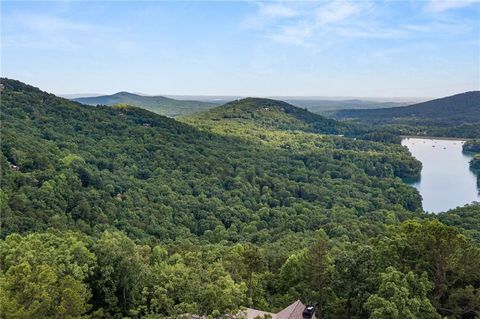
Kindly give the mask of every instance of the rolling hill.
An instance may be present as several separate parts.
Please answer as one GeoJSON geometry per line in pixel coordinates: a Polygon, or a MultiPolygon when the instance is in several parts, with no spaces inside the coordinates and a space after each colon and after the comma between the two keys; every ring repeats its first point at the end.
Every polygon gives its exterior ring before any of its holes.
{"type": "Polygon", "coordinates": [[[194,123],[203,123],[207,125],[213,123],[224,125],[228,125],[229,122],[242,123],[265,129],[293,130],[325,134],[337,134],[337,135],[350,133],[356,129],[356,126],[330,119],[282,101],[263,98],[246,98],[227,103],[204,112],[187,117],[187,122],[194,123]]]}
{"type": "Polygon", "coordinates": [[[386,108],[366,110],[341,110],[336,113],[336,118],[351,119],[357,119],[371,123],[393,123],[424,124],[455,125],[480,122],[480,91],[473,91],[420,103],[402,107],[386,108]]]}
{"type": "Polygon", "coordinates": [[[330,114],[339,110],[349,109],[373,109],[386,108],[399,107],[409,105],[409,103],[404,102],[382,101],[375,101],[360,99],[318,99],[314,98],[308,99],[299,97],[297,98],[278,98],[278,99],[302,108],[307,108],[310,112],[320,114],[330,114]]]}
{"type": "Polygon", "coordinates": [[[84,97],[72,99],[72,100],[89,105],[105,105],[126,104],[142,108],[158,114],[164,115],[170,117],[174,117],[182,115],[186,115],[206,110],[218,105],[214,103],[188,100],[178,100],[161,96],[147,96],[139,95],[127,92],[118,92],[117,94],[89,97],[84,97]]]}
{"type": "Polygon", "coordinates": [[[418,161],[409,161],[410,155],[403,152],[396,135],[392,137],[389,132],[371,130],[366,126],[333,120],[297,107],[282,101],[260,98],[246,98],[222,105],[208,111],[178,118],[179,120],[206,131],[225,136],[240,138],[258,144],[289,151],[290,153],[308,157],[331,153],[334,158],[345,160],[349,158],[354,161],[363,162],[362,166],[371,159],[375,159],[391,166],[395,175],[401,177],[416,177],[422,167],[418,161]],[[385,141],[390,144],[380,143],[377,141],[385,141]],[[355,138],[342,137],[348,135],[355,138]]]}
{"type": "MultiPolygon", "coordinates": [[[[339,121],[317,114],[282,101],[263,98],[246,98],[239,100],[233,101],[204,112],[196,113],[189,116],[179,117],[179,120],[200,128],[212,130],[217,133],[236,136],[264,138],[272,132],[281,131],[285,134],[297,132],[316,134],[315,139],[319,134],[326,135],[337,135],[354,137],[358,139],[400,144],[400,138],[397,131],[386,128],[377,129],[368,125],[346,121],[339,121]]],[[[273,137],[279,137],[275,133],[273,137]]]]}
{"type": "MultiPolygon", "coordinates": [[[[417,192],[394,178],[416,167],[416,163],[402,147],[367,142],[357,143],[350,139],[339,146],[327,140],[318,142],[316,148],[322,152],[296,154],[291,151],[242,139],[237,136],[223,136],[198,130],[193,127],[139,108],[127,106],[117,107],[98,106],[94,108],[61,98],[14,80],[2,79],[2,188],[8,206],[3,210],[2,233],[42,230],[58,221],[75,228],[81,220],[83,230],[91,232],[101,229],[117,227],[136,237],[154,236],[160,239],[191,238],[206,236],[219,225],[228,228],[234,223],[238,223],[238,234],[228,240],[253,235],[244,233],[240,225],[256,218],[256,211],[262,207],[285,211],[284,218],[290,219],[288,211],[292,204],[309,207],[306,219],[314,223],[320,222],[333,204],[366,209],[386,208],[415,210],[421,205],[417,192]],[[304,187],[311,190],[301,191],[310,196],[299,195],[298,190],[304,187]],[[347,194],[343,192],[344,187],[352,190],[347,194]],[[230,205],[234,205],[238,208],[231,212],[230,205]],[[374,150],[379,156],[371,156],[374,150]],[[365,207],[365,196],[369,204],[365,207]],[[398,195],[392,196],[392,189],[398,195]]],[[[311,120],[307,112],[282,102],[248,99],[240,103],[241,107],[252,111],[251,116],[264,112],[278,112],[277,117],[288,116],[294,125],[303,126],[301,119],[311,122],[313,128],[320,122],[329,123],[328,130],[343,129],[343,125],[316,115],[311,120]]],[[[228,116],[240,115],[238,102],[211,112],[227,111],[228,116]]],[[[286,219],[283,223],[268,226],[265,230],[269,233],[290,223],[286,219]]]]}
{"type": "MultiPolygon", "coordinates": [[[[0,167],[0,318],[19,318],[176,318],[188,312],[203,315],[235,314],[248,305],[274,312],[296,298],[318,299],[312,292],[312,279],[328,292],[322,312],[331,318],[362,317],[367,303],[365,296],[380,292],[390,275],[404,282],[421,280],[422,301],[433,312],[451,308],[462,314],[477,306],[473,288],[480,279],[478,245],[455,228],[445,226],[422,212],[420,194],[397,177],[420,170],[418,164],[403,146],[314,133],[343,130],[347,124],[325,119],[279,101],[248,99],[220,107],[198,119],[198,124],[214,129],[219,123],[233,129],[232,134],[216,134],[137,107],[124,105],[92,107],[58,97],[18,81],[2,78],[0,87],[2,112],[0,167]],[[440,301],[426,294],[427,285],[433,289],[435,284],[445,292],[440,301]],[[243,138],[253,130],[268,139],[243,138]],[[295,147],[279,147],[267,138],[295,147]],[[449,265],[438,275],[435,265],[449,265]],[[447,283],[434,281],[439,278],[455,279],[447,283]]],[[[474,205],[446,216],[447,221],[465,225],[479,209],[474,205]]],[[[478,234],[476,224],[469,222],[468,234],[478,234]]]]}
{"type": "MultiPolygon", "coordinates": [[[[216,106],[241,99],[238,97],[218,97],[192,96],[173,96],[169,97],[161,96],[150,96],[142,95],[126,92],[119,92],[112,95],[86,96],[67,98],[88,105],[104,105],[127,104],[143,108],[159,114],[171,117],[182,116],[204,111],[216,106]]],[[[409,105],[403,102],[380,102],[356,99],[342,100],[315,99],[295,98],[282,97],[276,98],[268,98],[278,100],[302,108],[307,108],[310,112],[318,114],[330,114],[336,111],[346,109],[363,109],[386,108],[409,105]]]]}
{"type": "Polygon", "coordinates": [[[397,125],[403,132],[424,135],[463,137],[480,137],[480,91],[472,91],[425,102],[402,107],[376,109],[368,110],[341,110],[335,113],[336,119],[345,119],[356,120],[365,123],[379,125],[397,125]]]}

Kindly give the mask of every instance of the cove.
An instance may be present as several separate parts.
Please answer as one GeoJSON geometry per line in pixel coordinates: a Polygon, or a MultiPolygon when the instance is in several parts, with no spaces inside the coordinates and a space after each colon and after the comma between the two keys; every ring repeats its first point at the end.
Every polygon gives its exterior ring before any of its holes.
{"type": "Polygon", "coordinates": [[[437,213],[468,204],[474,201],[480,201],[480,197],[475,175],[469,168],[469,162],[473,157],[463,153],[462,148],[464,141],[456,140],[417,138],[407,137],[402,140],[402,145],[406,146],[415,158],[422,162],[423,166],[420,179],[409,183],[411,185],[417,188],[423,199],[422,202],[424,210],[430,212],[437,213]]]}

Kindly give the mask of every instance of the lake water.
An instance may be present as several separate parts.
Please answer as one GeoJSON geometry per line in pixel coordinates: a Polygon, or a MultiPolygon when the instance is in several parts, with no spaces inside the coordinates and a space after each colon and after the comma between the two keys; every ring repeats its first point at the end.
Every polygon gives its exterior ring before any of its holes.
{"type": "Polygon", "coordinates": [[[453,140],[409,138],[404,138],[401,144],[407,147],[415,158],[422,162],[423,166],[420,180],[410,184],[418,189],[423,198],[423,207],[425,211],[437,213],[468,204],[474,201],[480,201],[480,197],[475,175],[469,168],[469,161],[473,157],[462,153],[462,147],[463,141],[453,140]]]}

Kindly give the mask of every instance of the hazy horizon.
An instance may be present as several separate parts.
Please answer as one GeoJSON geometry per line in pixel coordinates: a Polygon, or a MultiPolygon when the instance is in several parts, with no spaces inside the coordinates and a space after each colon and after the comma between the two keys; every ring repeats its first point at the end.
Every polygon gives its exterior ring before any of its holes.
{"type": "Polygon", "coordinates": [[[369,101],[376,102],[374,101],[391,102],[406,102],[410,101],[414,102],[430,100],[443,97],[387,97],[351,96],[300,96],[266,95],[268,96],[260,95],[212,95],[198,94],[194,95],[184,94],[179,95],[173,94],[154,93],[154,94],[139,92],[133,92],[126,90],[110,93],[75,93],[67,94],[57,93],[58,96],[70,99],[86,97],[93,97],[114,95],[121,92],[125,92],[141,96],[152,97],[161,96],[170,98],[183,100],[188,99],[198,100],[227,99],[234,99],[252,97],[279,99],[296,99],[308,101],[309,100],[326,100],[331,101],[356,100],[369,101]]]}

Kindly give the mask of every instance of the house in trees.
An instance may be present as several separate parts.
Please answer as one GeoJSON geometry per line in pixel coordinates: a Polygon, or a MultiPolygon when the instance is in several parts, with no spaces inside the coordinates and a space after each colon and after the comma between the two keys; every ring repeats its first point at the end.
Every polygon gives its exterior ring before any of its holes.
{"type": "Polygon", "coordinates": [[[310,305],[304,305],[299,299],[293,303],[279,312],[277,313],[271,313],[249,308],[246,311],[246,319],[261,319],[265,318],[278,319],[316,319],[314,311],[314,307],[310,305]]]}

